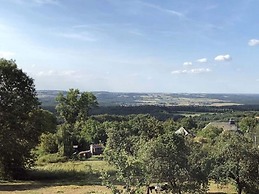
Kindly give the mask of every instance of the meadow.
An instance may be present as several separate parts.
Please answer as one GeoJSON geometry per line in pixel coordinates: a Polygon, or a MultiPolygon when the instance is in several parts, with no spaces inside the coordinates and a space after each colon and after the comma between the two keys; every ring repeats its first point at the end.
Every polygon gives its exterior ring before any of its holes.
{"type": "MultiPolygon", "coordinates": [[[[98,157],[94,157],[90,159],[85,161],[73,161],[56,163],[52,163],[44,164],[36,166],[29,172],[29,176],[27,180],[19,181],[0,181],[0,193],[7,194],[51,194],[49,193],[58,194],[91,194],[89,193],[108,194],[112,192],[106,187],[102,185],[101,174],[103,172],[109,172],[111,175],[115,173],[116,169],[98,157]]],[[[230,185],[224,186],[220,186],[212,183],[210,187],[209,193],[218,194],[229,194],[236,193],[234,187],[230,185]]],[[[114,183],[118,185],[120,183],[114,183]]]]}

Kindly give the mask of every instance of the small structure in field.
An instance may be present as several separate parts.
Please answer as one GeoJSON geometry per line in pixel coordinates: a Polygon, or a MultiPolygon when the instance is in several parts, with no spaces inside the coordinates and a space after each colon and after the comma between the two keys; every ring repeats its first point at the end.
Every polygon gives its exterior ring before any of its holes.
{"type": "Polygon", "coordinates": [[[103,146],[104,145],[98,144],[91,144],[90,147],[90,151],[92,155],[98,155],[102,154],[104,149],[103,146]]]}

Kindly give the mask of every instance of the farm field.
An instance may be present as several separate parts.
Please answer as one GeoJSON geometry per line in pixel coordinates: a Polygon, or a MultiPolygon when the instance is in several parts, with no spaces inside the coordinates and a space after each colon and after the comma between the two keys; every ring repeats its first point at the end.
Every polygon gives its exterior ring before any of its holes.
{"type": "MultiPolygon", "coordinates": [[[[62,193],[67,194],[89,194],[91,193],[108,194],[112,192],[107,187],[103,186],[100,177],[102,171],[109,171],[110,173],[115,172],[115,169],[104,161],[98,160],[92,160],[90,161],[80,161],[60,163],[47,164],[40,166],[35,167],[31,174],[31,176],[37,181],[11,181],[13,182],[4,181],[0,182],[0,193],[7,194],[51,194],[49,193],[58,194],[62,193]]],[[[209,193],[231,193],[235,193],[234,188],[230,185],[221,187],[212,183],[210,187],[209,193]]]]}

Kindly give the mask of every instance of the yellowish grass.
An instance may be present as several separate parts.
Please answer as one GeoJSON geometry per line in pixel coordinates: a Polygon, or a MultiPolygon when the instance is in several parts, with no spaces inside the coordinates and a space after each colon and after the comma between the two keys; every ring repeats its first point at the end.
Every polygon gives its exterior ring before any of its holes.
{"type": "MultiPolygon", "coordinates": [[[[40,171],[39,174],[43,172],[50,173],[56,173],[64,172],[60,178],[64,178],[64,174],[66,176],[72,176],[71,179],[67,178],[63,179],[44,179],[40,181],[30,181],[8,182],[0,182],[0,193],[3,194],[67,194],[88,194],[92,193],[101,194],[108,194],[112,191],[101,185],[101,181],[99,175],[101,171],[115,171],[115,168],[107,164],[107,162],[99,160],[93,160],[91,161],[74,161],[63,163],[45,164],[47,165],[35,167],[40,171]],[[81,172],[84,172],[83,177],[81,172]]],[[[236,193],[235,188],[231,185],[221,186],[211,183],[209,193],[220,194],[231,194],[236,193]]]]}
{"type": "Polygon", "coordinates": [[[230,184],[224,185],[224,186],[212,183],[210,185],[209,192],[207,193],[222,194],[220,193],[224,194],[222,193],[227,194],[232,194],[236,193],[235,187],[234,186],[230,184]]]}
{"type": "MultiPolygon", "coordinates": [[[[12,182],[0,183],[0,193],[3,194],[61,194],[59,193],[66,194],[94,194],[92,193],[101,194],[110,194],[112,190],[110,190],[104,186],[96,185],[76,185],[70,184],[72,185],[56,185],[51,183],[33,182],[34,181],[28,182],[12,182]]],[[[220,186],[216,184],[211,184],[210,189],[208,193],[213,194],[232,194],[236,193],[235,189],[232,185],[220,186]]]]}

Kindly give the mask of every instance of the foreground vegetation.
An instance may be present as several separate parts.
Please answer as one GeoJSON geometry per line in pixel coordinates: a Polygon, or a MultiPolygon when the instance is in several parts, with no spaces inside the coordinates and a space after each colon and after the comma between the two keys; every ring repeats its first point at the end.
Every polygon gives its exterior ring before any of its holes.
{"type": "MultiPolygon", "coordinates": [[[[41,166],[37,166],[30,171],[30,180],[0,181],[0,192],[5,194],[14,193],[39,194],[60,193],[69,194],[67,193],[80,194],[95,193],[102,194],[113,193],[110,189],[103,185],[102,186],[103,181],[101,178],[103,172],[106,171],[110,172],[111,174],[115,173],[115,168],[110,165],[106,162],[101,160],[98,158],[94,158],[89,161],[73,161],[62,163],[46,164],[41,166]]],[[[212,183],[210,187],[209,193],[235,193],[235,189],[230,185],[221,186],[216,184],[212,183]]],[[[120,183],[115,183],[121,188],[120,183]]]]}
{"type": "MultiPolygon", "coordinates": [[[[70,89],[65,95],[60,93],[57,98],[56,114],[43,110],[39,105],[32,79],[16,66],[15,61],[0,59],[1,82],[0,87],[1,96],[0,119],[0,149],[1,153],[0,160],[0,180],[24,180],[37,182],[29,182],[29,189],[48,187],[54,184],[55,188],[59,186],[70,185],[79,186],[75,190],[86,184],[110,189],[111,193],[150,193],[154,185],[158,185],[167,192],[180,194],[185,193],[207,193],[214,183],[221,185],[232,185],[238,194],[259,194],[259,161],[258,136],[259,124],[257,118],[259,114],[255,111],[235,111],[227,109],[222,109],[218,112],[192,113],[183,111],[176,117],[171,117],[170,114],[162,118],[148,114],[118,115],[90,115],[98,105],[97,98],[90,92],[81,92],[77,89],[70,89]],[[93,157],[89,159],[80,156],[80,152],[88,150],[90,144],[102,144],[105,148],[103,155],[99,158],[93,157]],[[216,121],[222,125],[206,125],[212,121],[216,121]],[[231,118],[230,123],[226,122],[231,118]]],[[[0,191],[14,191],[16,187],[12,187],[8,181],[0,184],[0,191]]],[[[18,187],[26,189],[26,184],[18,187]]],[[[56,192],[66,192],[60,190],[56,192]]]]}

